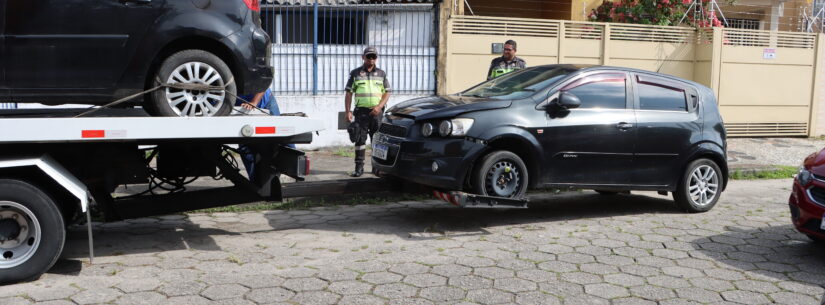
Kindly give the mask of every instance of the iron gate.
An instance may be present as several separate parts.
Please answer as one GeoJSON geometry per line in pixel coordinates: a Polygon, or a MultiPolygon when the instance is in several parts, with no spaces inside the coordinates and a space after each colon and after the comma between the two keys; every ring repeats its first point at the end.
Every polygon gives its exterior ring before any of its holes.
{"type": "Polygon", "coordinates": [[[272,90],[277,95],[318,95],[343,93],[349,71],[362,65],[361,54],[366,45],[377,47],[379,54],[378,67],[386,71],[394,94],[426,95],[435,93],[436,81],[436,64],[437,26],[434,5],[430,3],[383,3],[371,4],[351,4],[357,1],[323,1],[301,0],[278,2],[274,4],[263,4],[261,10],[263,26],[272,38],[273,65],[275,72],[272,90]]]}

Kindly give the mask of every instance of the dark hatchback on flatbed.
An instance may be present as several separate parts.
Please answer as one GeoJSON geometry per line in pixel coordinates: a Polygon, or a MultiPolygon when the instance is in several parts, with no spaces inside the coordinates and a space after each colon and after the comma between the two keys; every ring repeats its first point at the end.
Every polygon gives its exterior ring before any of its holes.
{"type": "Polygon", "coordinates": [[[416,99],[401,103],[388,110],[374,139],[372,164],[379,172],[447,191],[462,191],[492,197],[523,198],[528,188],[547,187],[592,189],[604,194],[635,190],[671,192],[680,207],[691,212],[708,211],[716,204],[727,182],[725,131],[713,92],[703,85],[667,75],[625,68],[574,65],[549,65],[524,69],[480,84],[459,94],[416,99]]]}
{"type": "Polygon", "coordinates": [[[17,0],[1,0],[0,5],[0,102],[59,104],[69,103],[103,105],[163,84],[191,84],[225,88],[226,90],[192,90],[163,88],[130,101],[131,105],[142,105],[151,114],[159,116],[226,116],[231,110],[237,93],[256,93],[266,90],[273,78],[270,39],[261,26],[259,0],[47,0],[39,1],[17,0]]]}

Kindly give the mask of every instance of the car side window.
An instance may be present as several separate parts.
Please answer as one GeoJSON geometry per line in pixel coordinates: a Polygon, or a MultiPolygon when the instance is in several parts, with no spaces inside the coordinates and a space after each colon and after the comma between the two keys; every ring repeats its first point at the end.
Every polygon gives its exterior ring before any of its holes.
{"type": "Polygon", "coordinates": [[[644,110],[675,111],[681,111],[686,112],[689,110],[686,92],[684,88],[680,88],[676,85],[668,82],[658,82],[654,79],[647,77],[637,77],[638,82],[637,85],[639,101],[639,109],[644,110]]]}
{"type": "Polygon", "coordinates": [[[579,108],[626,109],[626,78],[624,73],[603,73],[584,77],[566,86],[561,91],[571,93],[580,98],[581,104],[579,108]]]}

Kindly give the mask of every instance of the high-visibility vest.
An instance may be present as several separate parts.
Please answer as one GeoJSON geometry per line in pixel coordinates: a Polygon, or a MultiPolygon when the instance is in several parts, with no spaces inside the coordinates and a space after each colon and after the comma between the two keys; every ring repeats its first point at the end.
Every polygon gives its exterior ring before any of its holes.
{"type": "Polygon", "coordinates": [[[512,68],[500,68],[494,69],[491,71],[490,78],[496,78],[502,75],[515,71],[517,69],[514,67],[512,68]]]}
{"type": "Polygon", "coordinates": [[[360,76],[353,81],[353,93],[355,97],[356,107],[365,107],[369,108],[377,106],[380,102],[383,95],[386,91],[384,84],[384,77],[368,76],[360,76]]]}

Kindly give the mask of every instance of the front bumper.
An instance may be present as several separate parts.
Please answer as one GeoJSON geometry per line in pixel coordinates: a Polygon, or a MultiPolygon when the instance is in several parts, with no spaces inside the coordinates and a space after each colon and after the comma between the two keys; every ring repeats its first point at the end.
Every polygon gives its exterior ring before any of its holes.
{"type": "Polygon", "coordinates": [[[809,186],[803,187],[794,179],[792,192],[789,198],[789,206],[791,213],[792,222],[798,231],[805,234],[809,234],[820,238],[825,239],[825,230],[821,229],[823,218],[825,214],[825,197],[815,196],[812,194],[819,194],[819,188],[825,193],[825,181],[815,180],[809,186]]]}
{"type": "Polygon", "coordinates": [[[471,168],[473,163],[486,149],[486,145],[466,138],[447,138],[433,137],[421,139],[407,139],[390,136],[379,132],[373,138],[373,148],[372,167],[383,173],[417,183],[441,189],[454,190],[462,190],[465,179],[471,168]],[[375,157],[376,145],[383,145],[387,147],[387,159],[382,159],[375,157]],[[432,170],[434,162],[438,164],[438,170],[432,170]]]}

